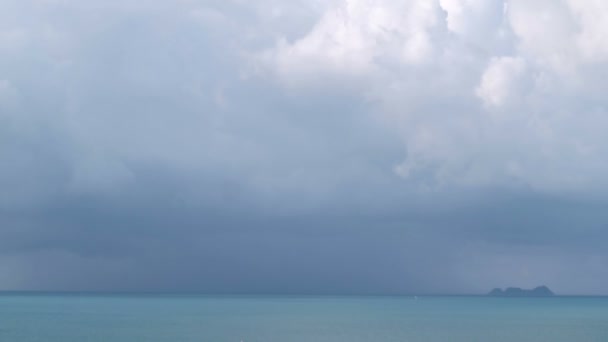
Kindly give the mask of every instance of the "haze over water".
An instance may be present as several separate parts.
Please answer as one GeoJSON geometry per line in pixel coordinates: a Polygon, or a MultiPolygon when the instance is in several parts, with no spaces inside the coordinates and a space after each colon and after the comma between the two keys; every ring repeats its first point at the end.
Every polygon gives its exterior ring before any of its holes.
{"type": "Polygon", "coordinates": [[[135,295],[0,295],[0,341],[43,342],[126,342],[143,341],[200,342],[456,342],[604,342],[608,340],[608,298],[574,297],[530,298],[446,297],[350,297],[280,296],[269,297],[247,296],[135,295]]]}

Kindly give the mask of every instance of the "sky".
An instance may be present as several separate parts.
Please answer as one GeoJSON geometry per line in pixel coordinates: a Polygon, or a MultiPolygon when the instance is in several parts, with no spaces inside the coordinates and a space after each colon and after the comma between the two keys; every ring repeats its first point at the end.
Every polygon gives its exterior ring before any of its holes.
{"type": "Polygon", "coordinates": [[[546,285],[560,294],[608,294],[608,134],[608,83],[608,2],[595,0],[185,0],[1,0],[0,13],[0,290],[87,291],[181,291],[211,293],[333,294],[484,293],[495,287],[546,285]]]}

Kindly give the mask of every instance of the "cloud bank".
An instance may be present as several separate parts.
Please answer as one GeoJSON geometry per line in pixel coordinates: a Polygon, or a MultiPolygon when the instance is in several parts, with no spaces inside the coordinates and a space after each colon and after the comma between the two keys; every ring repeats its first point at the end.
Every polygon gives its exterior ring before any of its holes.
{"type": "Polygon", "coordinates": [[[605,40],[607,7],[594,0],[438,0],[258,1],[130,1],[10,0],[0,3],[0,147],[0,289],[113,290],[181,290],[211,292],[354,293],[475,292],[494,287],[548,285],[562,293],[601,293],[608,283],[604,273],[608,257],[601,244],[608,236],[604,206],[608,188],[608,165],[602,157],[608,152],[606,100],[603,91],[608,65],[608,44],[605,40]]]}

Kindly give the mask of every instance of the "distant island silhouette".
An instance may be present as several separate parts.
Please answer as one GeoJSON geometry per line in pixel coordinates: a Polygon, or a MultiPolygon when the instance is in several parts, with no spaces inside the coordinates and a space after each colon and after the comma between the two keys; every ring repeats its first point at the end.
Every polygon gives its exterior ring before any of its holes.
{"type": "Polygon", "coordinates": [[[550,297],[556,295],[546,286],[540,286],[530,290],[514,287],[510,287],[504,290],[499,288],[496,288],[489,292],[487,296],[500,297],[550,297]]]}

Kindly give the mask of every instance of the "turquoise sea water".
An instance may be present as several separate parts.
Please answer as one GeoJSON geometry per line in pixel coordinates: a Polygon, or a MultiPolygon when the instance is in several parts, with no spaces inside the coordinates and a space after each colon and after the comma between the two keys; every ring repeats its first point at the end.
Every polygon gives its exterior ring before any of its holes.
{"type": "Polygon", "coordinates": [[[317,297],[222,297],[171,295],[6,295],[0,295],[0,341],[29,342],[160,341],[258,342],[267,341],[356,342],[360,341],[389,342],[473,342],[477,341],[506,342],[572,342],[608,342],[608,298],[562,297],[529,299],[521,298],[449,297],[317,297]]]}

